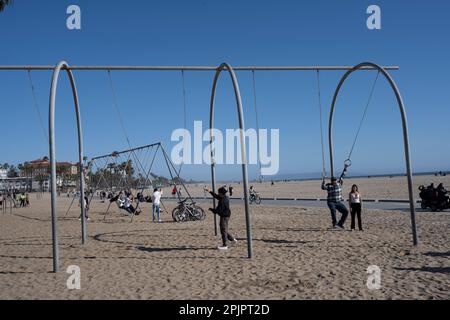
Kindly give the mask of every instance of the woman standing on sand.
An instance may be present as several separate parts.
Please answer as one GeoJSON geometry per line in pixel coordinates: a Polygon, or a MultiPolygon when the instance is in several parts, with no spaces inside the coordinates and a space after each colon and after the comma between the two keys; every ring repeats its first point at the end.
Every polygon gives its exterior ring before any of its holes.
{"type": "Polygon", "coordinates": [[[219,250],[228,250],[228,244],[227,246],[228,241],[234,244],[237,244],[237,239],[230,234],[228,229],[228,225],[230,220],[231,214],[229,203],[229,199],[227,195],[228,191],[225,187],[221,187],[218,191],[218,195],[205,187],[205,191],[211,194],[218,202],[217,207],[215,208],[210,208],[209,210],[220,217],[220,229],[222,238],[223,245],[218,247],[219,250]]]}
{"type": "Polygon", "coordinates": [[[356,220],[355,222],[357,216],[358,219],[358,226],[360,231],[363,231],[361,214],[362,210],[362,198],[357,185],[353,185],[351,191],[349,195],[349,201],[351,217],[351,230],[353,231],[355,230],[356,220]]]}

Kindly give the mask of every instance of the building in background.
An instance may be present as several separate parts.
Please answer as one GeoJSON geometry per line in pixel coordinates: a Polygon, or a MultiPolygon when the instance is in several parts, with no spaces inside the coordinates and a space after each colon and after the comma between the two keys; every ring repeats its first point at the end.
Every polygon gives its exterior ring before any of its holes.
{"type": "Polygon", "coordinates": [[[7,179],[8,170],[3,168],[4,167],[0,167],[0,180],[7,179]]]}
{"type": "MultiPolygon", "coordinates": [[[[19,166],[20,170],[20,177],[31,180],[31,189],[35,191],[43,191],[45,192],[50,190],[50,175],[51,169],[49,157],[44,157],[44,158],[31,161],[19,166]]],[[[78,165],[68,162],[57,162],[56,166],[57,180],[57,186],[62,189],[73,188],[77,187],[76,180],[78,173],[78,165]]]]}

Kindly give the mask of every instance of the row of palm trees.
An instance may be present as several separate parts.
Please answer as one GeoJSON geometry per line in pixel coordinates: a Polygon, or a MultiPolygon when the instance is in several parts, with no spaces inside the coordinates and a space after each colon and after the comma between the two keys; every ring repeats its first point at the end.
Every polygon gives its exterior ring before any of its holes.
{"type": "Polygon", "coordinates": [[[175,184],[179,184],[184,182],[177,178],[171,180],[163,176],[159,176],[151,172],[146,177],[141,173],[135,174],[135,169],[132,160],[128,160],[127,162],[119,163],[108,163],[104,168],[100,168],[94,171],[90,168],[86,176],[88,185],[92,188],[103,189],[109,189],[125,187],[132,188],[137,188],[146,187],[149,183],[155,186],[166,187],[175,184]]]}
{"type": "Polygon", "coordinates": [[[14,178],[19,177],[19,173],[20,167],[21,166],[17,167],[13,165],[7,164],[9,163],[3,163],[5,164],[0,164],[0,169],[6,170],[7,172],[7,177],[10,178],[14,178]]]}

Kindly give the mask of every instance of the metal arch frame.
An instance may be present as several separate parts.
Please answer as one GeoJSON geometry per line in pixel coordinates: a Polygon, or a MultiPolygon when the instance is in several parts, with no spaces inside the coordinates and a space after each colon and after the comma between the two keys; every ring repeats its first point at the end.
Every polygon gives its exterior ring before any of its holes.
{"type": "Polygon", "coordinates": [[[333,138],[333,117],[337,98],[344,83],[353,72],[370,67],[378,70],[388,81],[395,94],[401,115],[403,130],[404,148],[406,165],[409,197],[411,217],[411,222],[413,241],[414,246],[418,245],[417,227],[416,224],[415,207],[413,191],[413,182],[411,165],[410,154],[410,149],[408,127],[407,118],[403,100],[400,92],[395,82],[391,76],[383,67],[371,62],[364,62],[357,65],[345,73],[345,74],[341,79],[338,85],[333,98],[330,114],[329,125],[329,142],[330,154],[331,176],[335,178],[334,171],[334,161],[333,138]]]}
{"type": "Polygon", "coordinates": [[[84,200],[84,190],[83,139],[79,101],[74,77],[67,62],[61,61],[55,66],[53,74],[50,92],[49,113],[49,145],[50,153],[51,175],[51,200],[52,222],[53,268],[53,272],[56,273],[59,271],[59,253],[57,229],[57,194],[56,190],[57,186],[56,175],[56,156],[55,133],[55,112],[57,88],[60,71],[65,69],[70,79],[74,101],[76,114],[78,138],[79,164],[80,186],[81,227],[82,233],[82,244],[86,244],[86,220],[84,200]]]}
{"type": "MultiPolygon", "coordinates": [[[[212,89],[210,109],[210,130],[211,166],[212,186],[213,192],[216,192],[215,157],[212,147],[213,141],[215,140],[214,129],[215,101],[218,81],[223,70],[227,70],[231,77],[234,89],[236,101],[238,116],[240,131],[241,155],[242,159],[242,170],[244,194],[244,200],[246,219],[247,242],[248,258],[252,258],[253,254],[252,237],[251,219],[249,206],[248,183],[248,174],[245,135],[244,137],[245,127],[242,102],[238,81],[233,68],[227,63],[223,63],[216,71],[212,89]]],[[[214,215],[214,221],[215,233],[217,236],[217,222],[216,215],[214,215]]],[[[216,202],[213,198],[213,205],[215,206],[216,202]]]]}

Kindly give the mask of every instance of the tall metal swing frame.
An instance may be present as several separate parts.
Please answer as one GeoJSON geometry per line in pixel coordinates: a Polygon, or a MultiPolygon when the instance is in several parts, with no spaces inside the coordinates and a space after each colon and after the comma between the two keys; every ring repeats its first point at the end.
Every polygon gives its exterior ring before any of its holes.
{"type": "Polygon", "coordinates": [[[329,137],[329,146],[330,162],[331,176],[335,178],[334,171],[334,159],[333,136],[333,120],[337,99],[342,88],[342,87],[351,74],[359,70],[370,68],[376,70],[385,77],[395,94],[401,116],[402,124],[405,160],[407,175],[408,192],[410,208],[410,213],[412,233],[413,243],[414,247],[418,245],[418,240],[416,219],[415,210],[415,203],[413,191],[413,182],[411,161],[410,154],[409,134],[407,117],[403,99],[396,83],[386,69],[374,63],[368,62],[364,62],[357,65],[350,70],[347,71],[341,79],[337,87],[333,97],[330,113],[328,139],[329,137]]]}
{"type": "MultiPolygon", "coordinates": [[[[218,81],[222,71],[227,70],[232,79],[237,106],[239,126],[241,130],[241,144],[243,160],[242,171],[242,178],[244,186],[244,200],[246,219],[248,254],[250,259],[253,255],[250,212],[247,186],[248,180],[247,160],[245,154],[245,141],[243,137],[245,125],[241,97],[236,72],[275,71],[343,71],[347,72],[342,79],[334,96],[330,119],[329,135],[330,147],[330,160],[332,176],[334,173],[334,165],[332,139],[332,125],[334,106],[341,87],[349,75],[358,70],[372,70],[380,71],[390,83],[396,95],[402,116],[402,121],[404,136],[406,164],[408,173],[408,184],[411,207],[411,219],[413,223],[414,245],[418,244],[415,221],[415,214],[412,187],[412,181],[411,164],[409,154],[409,145],[408,130],[404,105],[399,90],[387,70],[398,70],[399,66],[388,66],[382,67],[373,63],[364,63],[355,67],[351,66],[248,66],[232,68],[229,64],[224,63],[217,67],[193,66],[182,67],[178,66],[70,66],[67,62],[63,61],[54,66],[49,65],[33,66],[0,66],[0,70],[53,71],[52,83],[50,91],[49,116],[49,143],[51,170],[51,200],[52,222],[53,272],[59,272],[59,253],[57,229],[57,220],[58,216],[56,186],[56,156],[55,133],[55,114],[57,85],[61,70],[66,71],[69,77],[75,104],[78,138],[79,168],[81,199],[85,198],[84,193],[83,140],[79,101],[73,71],[109,71],[113,70],[120,71],[168,71],[215,72],[210,107],[210,128],[214,127],[215,96],[218,81]]],[[[81,201],[81,214],[82,244],[86,243],[86,222],[84,201],[81,201]]],[[[211,153],[212,164],[211,171],[213,190],[215,190],[215,173],[214,154],[211,153]]],[[[217,234],[217,224],[215,220],[215,229],[217,234]]],[[[211,145],[215,136],[211,136],[211,145]]]]}
{"type": "MultiPolygon", "coordinates": [[[[169,157],[162,143],[158,142],[153,144],[148,145],[134,148],[118,152],[117,151],[110,154],[96,157],[93,158],[89,161],[88,168],[92,168],[96,161],[104,159],[114,159],[122,155],[128,155],[128,159],[134,158],[141,171],[145,174],[144,179],[143,187],[139,188],[141,190],[141,194],[145,189],[145,187],[148,182],[152,183],[150,176],[152,173],[153,165],[155,161],[159,151],[160,151],[163,157],[168,170],[168,172],[172,181],[177,180],[184,190],[187,196],[187,198],[193,201],[192,197],[183,181],[180,176],[179,172],[176,170],[175,166],[169,157]],[[145,168],[139,158],[136,154],[137,151],[148,149],[152,149],[156,148],[153,154],[152,159],[148,168],[145,168]]],[[[129,186],[121,185],[123,176],[119,182],[119,186],[113,186],[119,189],[124,188],[129,186]]],[[[110,203],[105,213],[105,219],[110,209],[111,203],[110,203]]],[[[182,201],[180,193],[177,194],[179,201],[182,201]]],[[[140,202],[137,203],[136,211],[139,207],[140,202]]],[[[94,192],[97,191],[98,183],[95,189],[94,187],[94,192]]],[[[131,217],[131,221],[133,221],[134,213],[131,217]]],[[[99,180],[103,179],[102,175],[99,180]]]]}

